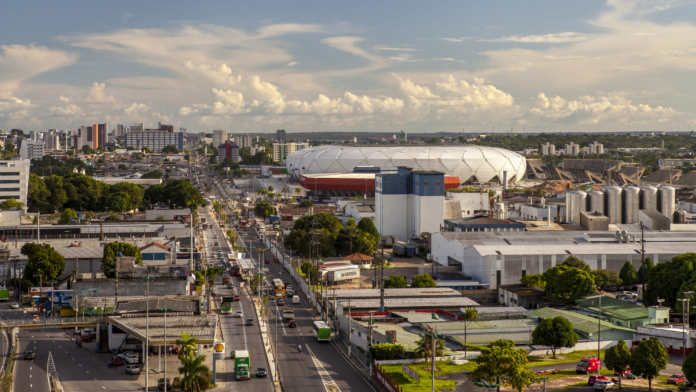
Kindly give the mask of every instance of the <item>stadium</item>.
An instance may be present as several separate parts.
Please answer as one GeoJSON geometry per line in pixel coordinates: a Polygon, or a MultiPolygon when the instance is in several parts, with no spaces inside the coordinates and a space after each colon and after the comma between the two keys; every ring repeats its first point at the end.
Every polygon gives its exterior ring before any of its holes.
{"type": "Polygon", "coordinates": [[[525,157],[511,151],[499,148],[475,146],[433,146],[356,147],[340,146],[320,146],[301,150],[287,156],[286,165],[292,181],[300,181],[301,176],[305,178],[309,175],[353,173],[356,166],[374,166],[378,168],[393,168],[401,166],[409,167],[415,170],[444,172],[446,176],[457,177],[460,184],[503,182],[503,172],[507,172],[508,180],[511,184],[524,178],[526,167],[525,157]]]}

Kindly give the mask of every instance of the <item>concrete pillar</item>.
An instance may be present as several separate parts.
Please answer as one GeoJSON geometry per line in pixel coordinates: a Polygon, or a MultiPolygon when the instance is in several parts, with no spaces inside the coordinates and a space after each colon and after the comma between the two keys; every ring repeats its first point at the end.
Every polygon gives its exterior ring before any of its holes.
{"type": "Polygon", "coordinates": [[[161,367],[162,357],[161,353],[163,352],[162,350],[162,346],[158,346],[158,373],[161,373],[162,371],[161,367]]]}

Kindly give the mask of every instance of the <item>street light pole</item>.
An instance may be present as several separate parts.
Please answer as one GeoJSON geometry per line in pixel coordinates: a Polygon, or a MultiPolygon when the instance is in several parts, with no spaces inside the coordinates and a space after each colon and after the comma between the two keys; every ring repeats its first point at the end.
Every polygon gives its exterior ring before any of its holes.
{"type": "Polygon", "coordinates": [[[144,358],[145,364],[146,376],[145,383],[145,387],[144,391],[147,392],[149,388],[149,281],[155,278],[148,276],[141,278],[146,280],[146,330],[145,353],[144,358]]]}
{"type": "MultiPolygon", "coordinates": [[[[682,321],[683,327],[682,325],[683,345],[682,349],[683,359],[683,364],[685,363],[686,357],[686,329],[689,324],[689,304],[690,296],[695,292],[691,291],[687,291],[682,294],[686,297],[682,299],[678,299],[678,301],[682,302],[682,321]]],[[[686,388],[686,377],[684,377],[683,384],[684,388],[686,388]]]]}
{"type": "Polygon", "coordinates": [[[167,340],[167,334],[166,327],[167,325],[166,320],[167,316],[167,312],[170,312],[174,309],[170,308],[158,308],[157,310],[164,313],[164,345],[165,349],[164,358],[164,392],[167,392],[167,379],[166,362],[167,340]]]}

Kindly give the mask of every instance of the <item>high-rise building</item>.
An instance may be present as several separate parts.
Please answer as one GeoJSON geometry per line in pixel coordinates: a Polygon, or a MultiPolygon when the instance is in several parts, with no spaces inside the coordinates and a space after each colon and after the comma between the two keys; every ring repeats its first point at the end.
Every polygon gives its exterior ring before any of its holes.
{"type": "Polygon", "coordinates": [[[214,130],[213,133],[213,141],[212,145],[215,146],[222,145],[220,144],[225,144],[226,141],[227,143],[227,131],[225,130],[214,130]]]}
{"type": "Polygon", "coordinates": [[[158,124],[158,130],[166,131],[172,133],[173,133],[173,125],[162,124],[160,121],[158,124]]]}
{"type": "Polygon", "coordinates": [[[555,155],[555,145],[551,145],[548,141],[546,144],[542,144],[541,147],[541,152],[542,156],[555,155]]]}
{"type": "Polygon", "coordinates": [[[137,149],[148,147],[154,151],[159,152],[167,145],[174,145],[180,150],[184,150],[184,144],[185,134],[181,132],[171,132],[156,130],[146,130],[141,132],[129,133],[124,136],[124,148],[133,147],[137,149]]]}
{"type": "Polygon", "coordinates": [[[405,131],[401,131],[397,134],[396,135],[396,139],[399,140],[407,141],[407,133],[405,131]]]}
{"type": "Polygon", "coordinates": [[[567,155],[572,155],[574,156],[579,155],[579,145],[575,144],[573,143],[575,142],[570,142],[570,144],[566,144],[565,149],[566,156],[567,155]]]}
{"type": "Polygon", "coordinates": [[[96,124],[92,126],[96,128],[96,136],[93,149],[96,149],[100,147],[104,147],[108,139],[108,122],[103,124],[96,124]]]}
{"type": "Polygon", "coordinates": [[[218,145],[218,156],[217,158],[219,163],[223,162],[225,158],[230,158],[233,163],[239,163],[240,159],[239,150],[239,146],[233,143],[227,141],[223,144],[218,145]]]}
{"type": "Polygon", "coordinates": [[[145,130],[143,122],[138,124],[135,124],[130,126],[128,132],[141,132],[145,130]]]}
{"type": "Polygon", "coordinates": [[[19,154],[22,159],[32,160],[35,159],[41,159],[45,154],[45,146],[43,141],[38,141],[30,139],[23,139],[20,147],[19,154]]]}
{"type": "Polygon", "coordinates": [[[17,159],[5,161],[0,161],[0,200],[6,200],[12,198],[27,205],[28,192],[30,173],[30,160],[17,159]]]}
{"type": "Polygon", "coordinates": [[[238,144],[240,148],[251,147],[253,142],[253,139],[251,135],[240,135],[238,136],[237,137],[237,144],[238,144]]]}
{"type": "Polygon", "coordinates": [[[286,132],[284,129],[280,129],[276,131],[276,140],[279,142],[285,142],[286,140],[286,132]]]}
{"type": "Polygon", "coordinates": [[[596,142],[589,144],[589,153],[599,155],[604,153],[604,151],[603,144],[596,142]]]}
{"type": "Polygon", "coordinates": [[[257,145],[250,147],[250,155],[254,155],[259,152],[264,151],[265,151],[265,147],[264,146],[260,146],[257,145]]]}
{"type": "Polygon", "coordinates": [[[125,133],[125,126],[122,124],[117,124],[116,127],[116,136],[119,137],[124,135],[125,133]]]}
{"type": "Polygon", "coordinates": [[[273,158],[275,162],[282,163],[284,162],[287,156],[295,152],[309,147],[309,143],[273,143],[273,158]]]}
{"type": "Polygon", "coordinates": [[[59,150],[60,148],[60,136],[57,131],[53,130],[50,130],[44,134],[44,138],[45,148],[47,150],[59,150]]]}

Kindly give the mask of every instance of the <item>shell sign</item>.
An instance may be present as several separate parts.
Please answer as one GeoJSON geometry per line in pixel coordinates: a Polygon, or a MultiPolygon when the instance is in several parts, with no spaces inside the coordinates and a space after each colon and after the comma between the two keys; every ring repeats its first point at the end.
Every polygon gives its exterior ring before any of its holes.
{"type": "Polygon", "coordinates": [[[216,343],[213,347],[214,351],[217,353],[224,353],[225,351],[225,343],[216,343]]]}

